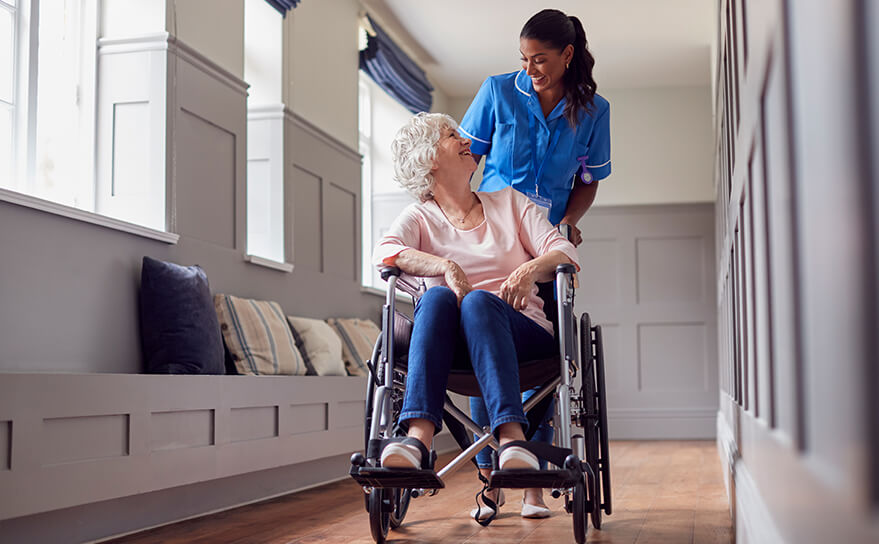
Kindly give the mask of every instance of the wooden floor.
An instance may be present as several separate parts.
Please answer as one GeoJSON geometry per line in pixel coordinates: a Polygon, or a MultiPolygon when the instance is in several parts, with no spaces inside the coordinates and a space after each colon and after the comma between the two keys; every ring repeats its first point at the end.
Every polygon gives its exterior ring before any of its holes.
{"type": "MultiPolygon", "coordinates": [[[[731,521],[715,442],[706,441],[668,442],[611,442],[611,455],[613,493],[613,515],[604,517],[601,532],[590,527],[588,542],[608,543],[729,543],[732,539],[731,521]]],[[[351,480],[345,480],[318,488],[113,540],[116,544],[251,543],[372,543],[361,489],[351,480]]],[[[474,497],[480,488],[471,463],[447,481],[447,487],[437,495],[413,500],[403,526],[389,534],[388,542],[411,543],[418,542],[435,543],[477,542],[482,544],[526,542],[530,544],[573,542],[572,518],[563,511],[563,499],[546,498],[554,514],[545,520],[527,520],[519,516],[522,491],[508,490],[506,503],[497,519],[485,529],[468,517],[468,512],[475,506],[474,497]]],[[[441,466],[452,457],[440,456],[441,466]]]]}

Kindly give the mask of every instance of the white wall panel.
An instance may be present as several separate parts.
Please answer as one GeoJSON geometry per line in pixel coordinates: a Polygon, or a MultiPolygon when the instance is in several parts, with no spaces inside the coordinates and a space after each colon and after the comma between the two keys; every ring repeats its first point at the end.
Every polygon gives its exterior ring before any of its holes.
{"type": "Polygon", "coordinates": [[[98,56],[96,200],[96,211],[104,215],[160,230],[166,230],[166,146],[168,62],[167,58],[168,34],[154,34],[132,39],[103,39],[99,41],[98,56]]]}

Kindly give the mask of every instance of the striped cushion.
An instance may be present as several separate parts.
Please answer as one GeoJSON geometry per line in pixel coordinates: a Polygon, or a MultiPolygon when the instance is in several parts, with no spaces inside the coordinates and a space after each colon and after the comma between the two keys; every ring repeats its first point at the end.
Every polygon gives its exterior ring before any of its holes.
{"type": "Polygon", "coordinates": [[[342,357],[349,375],[360,376],[367,375],[368,369],[365,363],[372,355],[372,350],[381,331],[375,323],[370,320],[352,318],[348,319],[340,318],[331,318],[327,320],[342,341],[342,357]]]}
{"type": "Polygon", "coordinates": [[[239,374],[254,375],[305,375],[307,370],[301,355],[297,348],[280,305],[276,302],[245,299],[217,293],[214,298],[214,305],[218,316],[223,337],[239,374]]]}

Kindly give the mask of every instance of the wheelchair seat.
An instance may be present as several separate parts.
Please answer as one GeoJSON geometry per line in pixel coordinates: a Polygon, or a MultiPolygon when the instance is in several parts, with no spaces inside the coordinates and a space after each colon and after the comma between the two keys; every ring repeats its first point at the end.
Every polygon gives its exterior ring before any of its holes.
{"type": "MultiPolygon", "coordinates": [[[[519,362],[520,393],[542,386],[560,375],[559,355],[552,357],[519,362]]],[[[395,369],[405,373],[407,368],[409,344],[411,338],[413,323],[412,319],[395,310],[394,325],[394,339],[395,369]]],[[[472,397],[481,396],[481,391],[475,375],[472,369],[457,367],[453,365],[448,378],[447,390],[457,394],[472,397]]],[[[555,332],[556,342],[558,342],[558,327],[557,310],[554,299],[553,282],[538,283],[538,294],[544,303],[544,313],[553,326],[555,332]]]]}

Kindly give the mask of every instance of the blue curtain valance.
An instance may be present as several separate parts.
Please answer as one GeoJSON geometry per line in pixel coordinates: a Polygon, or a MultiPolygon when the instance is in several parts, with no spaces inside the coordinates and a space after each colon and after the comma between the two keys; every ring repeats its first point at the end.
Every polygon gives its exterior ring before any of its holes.
{"type": "Polygon", "coordinates": [[[284,16],[286,16],[286,12],[296,7],[301,0],[266,0],[267,2],[284,16]]]}
{"type": "Polygon", "coordinates": [[[366,73],[382,88],[413,113],[431,110],[433,87],[427,79],[425,72],[395,44],[374,20],[368,18],[376,36],[368,35],[366,49],[360,51],[359,66],[366,73]]]}

